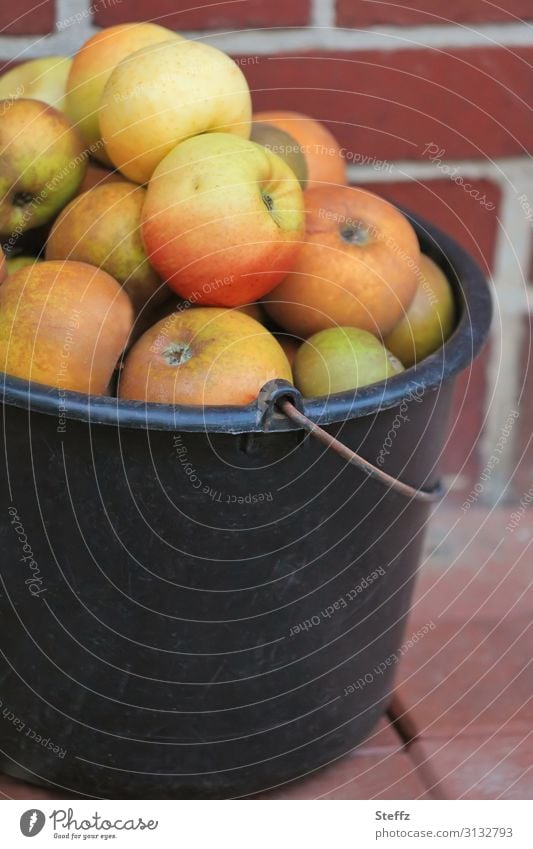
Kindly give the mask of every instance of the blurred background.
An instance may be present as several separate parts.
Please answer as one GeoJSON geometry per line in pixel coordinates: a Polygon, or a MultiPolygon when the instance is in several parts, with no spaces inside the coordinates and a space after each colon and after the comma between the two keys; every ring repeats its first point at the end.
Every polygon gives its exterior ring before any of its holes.
{"type": "Polygon", "coordinates": [[[0,61],[2,69],[35,56],[73,53],[97,29],[125,22],[151,20],[229,51],[242,68],[253,92],[255,110],[274,108],[303,111],[324,122],[342,144],[351,182],[364,186],[413,211],[450,233],[473,254],[492,283],[496,307],[492,338],[478,362],[459,381],[443,468],[454,497],[462,504],[476,486],[476,502],[490,504],[531,499],[533,456],[529,446],[533,397],[530,363],[530,320],[533,218],[533,165],[528,154],[533,146],[530,63],[533,56],[533,29],[526,19],[533,16],[532,0],[506,0],[505,9],[487,0],[425,0],[424,4],[407,0],[400,4],[370,0],[240,0],[217,2],[164,0],[20,0],[0,6],[0,61]],[[510,415],[518,413],[510,435],[505,429],[510,415]],[[490,461],[497,449],[497,462],[490,461]]]}

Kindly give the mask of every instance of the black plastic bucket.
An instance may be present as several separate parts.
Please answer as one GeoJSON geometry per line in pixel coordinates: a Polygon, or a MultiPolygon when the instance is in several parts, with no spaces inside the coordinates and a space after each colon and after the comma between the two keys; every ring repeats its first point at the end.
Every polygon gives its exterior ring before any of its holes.
{"type": "MultiPolygon", "coordinates": [[[[348,751],[365,738],[387,706],[429,508],[369,478],[261,403],[245,408],[176,408],[67,393],[4,377],[3,454],[6,468],[0,529],[2,551],[0,687],[0,771],[91,796],[147,798],[247,795],[303,774],[348,751]]],[[[433,256],[454,283],[461,320],[443,350],[384,384],[304,404],[306,414],[355,451],[409,485],[431,489],[437,482],[436,465],[444,442],[454,378],[478,353],[490,326],[491,302],[483,275],[468,255],[444,234],[413,219],[424,251],[433,256]],[[403,402],[401,428],[394,423],[403,402]]]]}

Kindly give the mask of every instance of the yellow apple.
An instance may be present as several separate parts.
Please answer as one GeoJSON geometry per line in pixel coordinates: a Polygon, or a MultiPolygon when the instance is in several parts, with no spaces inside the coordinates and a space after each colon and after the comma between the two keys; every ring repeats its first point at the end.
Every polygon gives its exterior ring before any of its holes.
{"type": "Polygon", "coordinates": [[[303,193],[293,172],[280,157],[258,144],[226,133],[206,133],[182,142],[160,163],[149,183],[141,220],[142,236],[150,262],[171,289],[191,302],[219,306],[238,306],[255,301],[275,286],[293,266],[304,231],[303,193]]]}
{"type": "Polygon", "coordinates": [[[174,38],[177,40],[181,37],[166,28],[152,23],[130,23],[106,28],[86,41],[74,57],[67,83],[66,112],[70,119],[78,128],[92,155],[105,164],[110,164],[101,139],[98,117],[98,113],[104,88],[113,70],[120,61],[130,54],[144,47],[174,38]]]}
{"type": "Polygon", "coordinates": [[[71,58],[60,56],[52,56],[44,58],[30,60],[16,66],[0,77],[0,99],[14,100],[20,97],[42,101],[61,111],[65,111],[65,96],[67,79],[72,62],[71,58]]]}
{"type": "Polygon", "coordinates": [[[114,70],[104,90],[99,115],[101,131],[109,158],[127,177],[139,183],[147,182],[159,163],[180,142],[195,135],[217,131],[248,138],[251,127],[251,98],[246,80],[238,65],[220,50],[200,42],[174,39],[142,49],[122,60],[114,70]]]}

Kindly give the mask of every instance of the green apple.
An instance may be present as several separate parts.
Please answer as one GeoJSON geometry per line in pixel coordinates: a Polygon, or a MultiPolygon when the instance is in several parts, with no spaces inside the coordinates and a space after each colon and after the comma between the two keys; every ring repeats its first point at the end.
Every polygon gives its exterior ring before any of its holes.
{"type": "Polygon", "coordinates": [[[402,365],[382,344],[374,335],[367,331],[352,327],[335,327],[320,331],[309,338],[298,348],[293,365],[294,383],[304,396],[311,397],[322,396],[351,390],[390,378],[404,370],[402,365]]]}
{"type": "Polygon", "coordinates": [[[15,257],[6,259],[7,271],[8,275],[12,274],[19,269],[28,266],[32,265],[36,263],[42,262],[42,260],[32,256],[24,255],[20,255],[15,257]]]}
{"type": "Polygon", "coordinates": [[[71,58],[60,56],[53,56],[44,58],[30,60],[16,66],[0,77],[0,99],[11,100],[17,99],[22,97],[42,101],[61,111],[65,111],[65,103],[66,83],[72,62],[71,58]]]}
{"type": "Polygon", "coordinates": [[[456,316],[455,304],[451,286],[443,272],[428,256],[422,255],[419,262],[418,287],[414,298],[403,317],[390,333],[385,337],[384,342],[388,349],[407,367],[419,362],[442,346],[453,330],[456,316]]]}
{"type": "Polygon", "coordinates": [[[87,167],[87,158],[81,138],[64,115],[54,108],[40,101],[22,98],[14,101],[0,101],[0,114],[7,105],[0,121],[0,234],[11,234],[11,240],[29,230],[51,221],[76,193],[85,175],[87,167]]]}
{"type": "Polygon", "coordinates": [[[298,142],[285,131],[271,124],[253,121],[250,140],[262,145],[277,155],[287,163],[294,173],[300,183],[302,190],[306,188],[308,176],[308,168],[305,156],[298,142]]]}

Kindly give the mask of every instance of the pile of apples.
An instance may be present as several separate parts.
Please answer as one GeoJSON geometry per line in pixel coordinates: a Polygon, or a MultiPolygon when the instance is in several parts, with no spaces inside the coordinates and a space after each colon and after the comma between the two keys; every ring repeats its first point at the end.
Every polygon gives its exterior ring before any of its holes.
{"type": "Polygon", "coordinates": [[[0,237],[7,260],[0,249],[0,369],[13,376],[69,390],[158,403],[215,405],[252,403],[263,385],[275,377],[294,382],[306,397],[346,391],[387,378],[416,363],[441,346],[455,326],[453,293],[441,269],[421,253],[415,232],[403,213],[379,196],[346,184],[345,164],[337,141],[322,124],[296,112],[253,113],[249,87],[240,66],[220,50],[148,22],[110,27],[88,40],[73,58],[55,57],[31,61],[12,69],[0,79],[0,237]]]}

